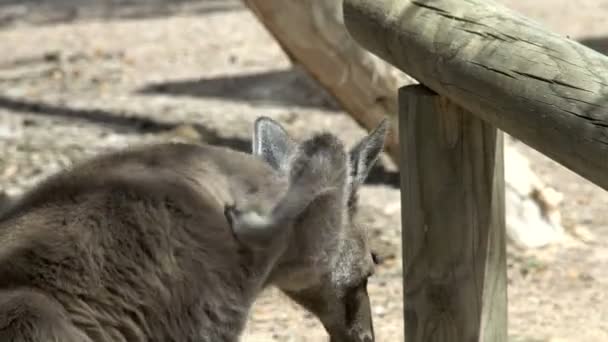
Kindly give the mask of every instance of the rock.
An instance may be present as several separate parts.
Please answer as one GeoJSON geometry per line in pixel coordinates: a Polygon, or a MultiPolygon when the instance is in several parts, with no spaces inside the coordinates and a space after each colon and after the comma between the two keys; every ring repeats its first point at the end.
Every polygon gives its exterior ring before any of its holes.
{"type": "Polygon", "coordinates": [[[507,236],[511,242],[522,248],[536,248],[545,246],[552,243],[562,241],[565,236],[565,231],[561,222],[561,217],[558,207],[563,198],[562,194],[544,184],[530,168],[528,160],[512,146],[505,144],[505,182],[506,204],[506,222],[507,236]]]}

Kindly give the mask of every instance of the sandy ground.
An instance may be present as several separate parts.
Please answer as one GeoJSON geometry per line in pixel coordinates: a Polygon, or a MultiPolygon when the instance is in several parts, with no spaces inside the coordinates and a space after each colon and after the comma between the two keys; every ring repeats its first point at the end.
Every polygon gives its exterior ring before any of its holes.
{"type": "MultiPolygon", "coordinates": [[[[50,173],[99,151],[152,141],[197,139],[247,150],[252,121],[262,114],[281,120],[295,136],[304,136],[316,130],[327,129],[337,133],[349,144],[365,133],[346,115],[300,70],[291,67],[278,46],[238,1],[214,0],[161,2],[156,0],[106,1],[82,0],[28,1],[0,0],[0,189],[10,193],[23,191],[50,173]]],[[[532,159],[533,167],[545,181],[564,193],[563,216],[569,230],[580,233],[565,244],[536,251],[520,251],[509,247],[509,333],[511,341],[608,341],[608,196],[601,190],[520,143],[512,142],[532,159]]],[[[385,160],[362,193],[363,209],[359,219],[370,228],[374,248],[385,258],[370,284],[378,341],[399,341],[403,339],[400,255],[400,206],[396,175],[385,160]]],[[[604,37],[608,32],[604,19],[608,13],[608,1],[588,0],[573,2],[565,0],[508,1],[507,4],[543,22],[551,28],[600,49],[605,48],[604,37]]],[[[323,341],[326,335],[316,320],[272,289],[257,301],[243,341],[323,341]]]]}

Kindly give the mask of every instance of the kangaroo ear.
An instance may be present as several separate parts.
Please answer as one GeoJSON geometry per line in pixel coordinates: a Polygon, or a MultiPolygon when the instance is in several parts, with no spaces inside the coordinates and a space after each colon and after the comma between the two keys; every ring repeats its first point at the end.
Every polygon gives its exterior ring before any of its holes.
{"type": "MultiPolygon", "coordinates": [[[[290,183],[286,192],[277,202],[271,211],[267,213],[260,213],[252,210],[242,211],[234,206],[226,206],[224,212],[226,218],[233,234],[237,241],[249,247],[263,247],[268,246],[271,241],[276,241],[278,236],[289,232],[292,223],[308,206],[315,198],[323,194],[328,189],[318,189],[318,186],[307,186],[306,179],[298,174],[295,181],[290,183]]],[[[295,178],[290,174],[290,178],[295,178]]]]}
{"type": "Polygon", "coordinates": [[[379,156],[382,151],[389,126],[387,119],[383,119],[379,124],[370,134],[358,142],[350,151],[350,160],[353,179],[353,184],[358,185],[363,184],[372,168],[375,164],[379,156]]]}
{"type": "Polygon", "coordinates": [[[252,247],[263,247],[276,240],[278,236],[289,232],[292,224],[307,208],[317,198],[336,191],[339,178],[346,179],[346,165],[348,157],[340,141],[328,134],[321,134],[305,141],[294,149],[294,153],[285,169],[289,181],[287,191],[277,201],[270,212],[260,213],[250,210],[244,212],[233,206],[226,207],[224,213],[235,237],[240,242],[252,247]]]}
{"type": "Polygon", "coordinates": [[[296,146],[295,142],[291,138],[286,131],[280,124],[269,118],[265,117],[261,117],[255,120],[254,127],[252,149],[252,154],[260,157],[275,169],[283,171],[287,169],[289,157],[294,150],[296,146]]]}

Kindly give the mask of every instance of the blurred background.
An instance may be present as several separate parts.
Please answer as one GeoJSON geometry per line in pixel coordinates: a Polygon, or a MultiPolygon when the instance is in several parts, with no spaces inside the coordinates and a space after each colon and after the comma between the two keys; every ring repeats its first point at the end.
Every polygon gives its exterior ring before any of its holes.
{"type": "MultiPolygon", "coordinates": [[[[0,0],[0,189],[6,196],[18,195],[48,175],[100,151],[156,141],[202,141],[248,151],[253,120],[263,114],[282,122],[293,135],[302,137],[319,130],[332,130],[351,145],[366,132],[306,70],[294,64],[269,32],[240,0],[0,0]]],[[[506,167],[516,165],[519,171],[507,179],[508,219],[519,224],[510,228],[508,255],[510,341],[608,341],[608,195],[602,190],[512,138],[508,138],[506,167]],[[532,214],[522,214],[523,207],[532,208],[532,214]],[[544,225],[546,230],[534,230],[544,225]]],[[[369,227],[373,246],[383,260],[370,284],[378,342],[403,340],[400,251],[400,202],[398,172],[389,157],[385,156],[362,191],[360,221],[369,227]]],[[[602,52],[608,51],[608,0],[501,0],[506,5],[558,32],[602,52]]],[[[315,319],[270,288],[255,304],[243,341],[322,341],[326,333],[315,319]]]]}

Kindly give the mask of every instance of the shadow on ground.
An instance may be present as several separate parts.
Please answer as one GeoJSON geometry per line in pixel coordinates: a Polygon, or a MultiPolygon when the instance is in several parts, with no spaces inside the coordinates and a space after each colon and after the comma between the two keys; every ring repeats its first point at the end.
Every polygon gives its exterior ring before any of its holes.
{"type": "Polygon", "coordinates": [[[70,22],[77,20],[104,20],[127,19],[137,19],[161,17],[177,14],[186,15],[200,15],[226,11],[245,10],[244,5],[238,0],[0,0],[0,29],[18,24],[23,25],[47,25],[70,22]]]}
{"type": "Polygon", "coordinates": [[[18,115],[21,113],[50,118],[67,119],[78,122],[85,122],[91,124],[101,125],[119,132],[152,133],[161,133],[170,131],[176,129],[181,126],[190,125],[196,130],[206,143],[228,147],[245,152],[250,152],[250,142],[242,139],[222,136],[216,131],[202,125],[195,123],[173,122],[160,121],[145,117],[135,113],[124,112],[120,113],[97,109],[80,109],[12,98],[4,96],[0,96],[0,108],[7,110],[6,113],[18,115]]]}
{"type": "MultiPolygon", "coordinates": [[[[78,122],[85,122],[91,124],[101,125],[119,132],[154,133],[161,133],[171,131],[181,126],[188,125],[195,129],[203,139],[205,143],[227,147],[247,153],[251,153],[251,142],[247,139],[223,136],[218,132],[202,125],[197,123],[171,122],[160,121],[145,117],[137,113],[123,112],[113,112],[100,109],[81,109],[13,98],[0,95],[0,109],[4,109],[6,113],[14,115],[26,114],[49,118],[66,119],[78,122]]],[[[387,170],[383,165],[379,164],[371,170],[366,184],[382,184],[399,187],[399,173],[387,170]]],[[[23,118],[28,124],[32,124],[32,120],[28,118],[23,118]]]]}
{"type": "Polygon", "coordinates": [[[245,74],[218,76],[210,78],[199,78],[153,84],[140,89],[137,93],[152,95],[167,95],[227,99],[233,101],[241,101],[262,104],[289,105],[304,107],[315,107],[332,110],[339,110],[338,106],[332,98],[308,76],[306,72],[296,67],[291,69],[281,70],[274,70],[245,74]]]}

